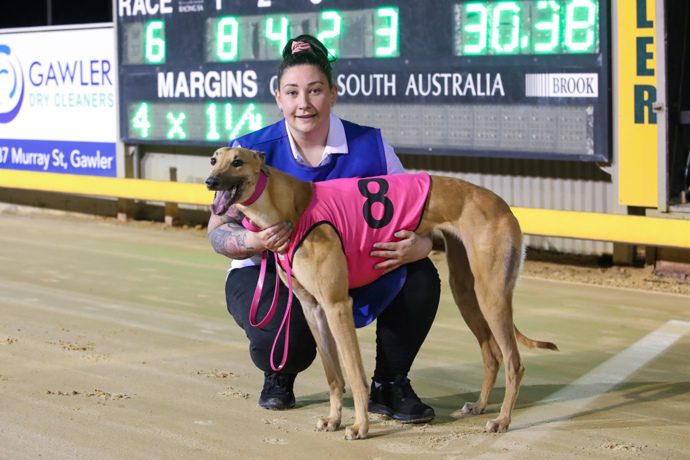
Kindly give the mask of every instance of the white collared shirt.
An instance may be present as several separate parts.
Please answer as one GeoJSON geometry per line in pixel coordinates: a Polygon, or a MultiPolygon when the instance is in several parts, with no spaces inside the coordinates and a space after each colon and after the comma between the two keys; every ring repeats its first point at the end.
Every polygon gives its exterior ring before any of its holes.
{"type": "MultiPolygon", "coordinates": [[[[320,162],[317,166],[321,166],[329,163],[332,154],[349,154],[348,146],[344,128],[342,121],[332,112],[329,119],[329,130],[322,158],[320,162]]],[[[397,174],[406,173],[399,159],[392,148],[382,136],[383,143],[388,174],[397,174]]],[[[295,145],[294,140],[285,119],[286,128],[293,156],[300,164],[307,165],[307,163],[301,155],[295,145]]]]}

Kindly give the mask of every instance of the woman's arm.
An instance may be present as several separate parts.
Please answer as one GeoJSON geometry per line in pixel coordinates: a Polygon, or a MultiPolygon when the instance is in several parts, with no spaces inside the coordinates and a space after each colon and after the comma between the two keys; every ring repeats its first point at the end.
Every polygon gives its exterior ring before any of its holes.
{"type": "MultiPolygon", "coordinates": [[[[401,240],[396,242],[380,242],[375,244],[375,248],[371,254],[374,257],[389,259],[378,264],[376,268],[384,270],[384,274],[396,269],[402,265],[420,260],[428,256],[431,251],[433,244],[431,234],[419,235],[410,231],[400,231],[395,234],[401,240]]],[[[382,137],[387,167],[387,174],[402,174],[406,172],[400,160],[395,153],[393,148],[387,143],[386,139],[382,137]]]]}
{"type": "Polygon", "coordinates": [[[241,222],[245,215],[233,204],[224,215],[218,216],[211,214],[207,230],[208,237],[215,251],[220,254],[233,259],[246,259],[267,249],[276,252],[281,253],[286,252],[292,231],[291,223],[280,223],[256,233],[250,231],[244,228],[241,222]]]}
{"type": "Polygon", "coordinates": [[[215,251],[220,254],[233,259],[246,259],[261,251],[252,245],[247,245],[247,239],[249,232],[242,226],[241,222],[244,216],[236,206],[231,206],[225,215],[219,216],[212,214],[209,220],[207,231],[208,237],[215,251]]]}

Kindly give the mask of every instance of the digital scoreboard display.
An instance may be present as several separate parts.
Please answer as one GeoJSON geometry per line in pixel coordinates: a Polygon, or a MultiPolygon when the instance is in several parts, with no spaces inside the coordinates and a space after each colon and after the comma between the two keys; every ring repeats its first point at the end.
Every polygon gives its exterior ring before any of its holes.
{"type": "Polygon", "coordinates": [[[317,36],[337,59],[334,73],[340,94],[334,110],[341,118],[379,128],[398,153],[607,161],[610,154],[610,101],[608,19],[609,1],[599,0],[523,0],[519,1],[401,0],[396,1],[338,0],[117,0],[117,20],[119,75],[120,130],[123,143],[175,144],[213,147],[282,119],[274,99],[276,75],[283,48],[289,39],[304,33],[317,36]]]}

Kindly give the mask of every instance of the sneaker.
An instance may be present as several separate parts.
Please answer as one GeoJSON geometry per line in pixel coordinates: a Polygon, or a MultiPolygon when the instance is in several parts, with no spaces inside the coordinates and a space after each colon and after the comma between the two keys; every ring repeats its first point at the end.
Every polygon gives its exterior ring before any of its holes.
{"type": "Polygon", "coordinates": [[[430,421],[436,416],[433,408],[423,403],[416,394],[412,388],[409,379],[404,376],[397,376],[393,383],[384,382],[377,387],[377,383],[372,380],[371,390],[368,405],[369,412],[384,415],[390,417],[403,423],[421,423],[430,421]]]}
{"type": "Polygon", "coordinates": [[[274,410],[285,410],[295,407],[295,398],[293,390],[293,385],[297,374],[265,373],[264,386],[259,399],[259,405],[265,409],[274,410]]]}

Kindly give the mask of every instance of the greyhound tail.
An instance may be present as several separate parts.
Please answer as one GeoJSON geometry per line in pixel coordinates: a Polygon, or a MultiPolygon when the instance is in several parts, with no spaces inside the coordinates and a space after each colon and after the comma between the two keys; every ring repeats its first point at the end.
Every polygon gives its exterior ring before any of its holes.
{"type": "Polygon", "coordinates": [[[559,351],[558,347],[553,343],[533,340],[525,336],[514,326],[515,333],[517,341],[522,344],[530,348],[548,349],[556,351],[559,351]]]}

